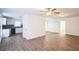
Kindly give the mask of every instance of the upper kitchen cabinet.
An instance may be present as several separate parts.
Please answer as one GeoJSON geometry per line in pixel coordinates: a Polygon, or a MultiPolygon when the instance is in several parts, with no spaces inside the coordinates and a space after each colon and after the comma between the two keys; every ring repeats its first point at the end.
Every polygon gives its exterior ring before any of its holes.
{"type": "Polygon", "coordinates": [[[6,18],[2,18],[2,25],[6,25],[6,18]]]}

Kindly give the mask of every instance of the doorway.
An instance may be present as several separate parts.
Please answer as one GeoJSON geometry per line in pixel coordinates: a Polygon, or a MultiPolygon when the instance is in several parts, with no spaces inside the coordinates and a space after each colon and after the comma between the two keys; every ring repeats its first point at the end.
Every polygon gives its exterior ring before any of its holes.
{"type": "Polygon", "coordinates": [[[66,21],[60,21],[60,34],[62,35],[66,34],[66,21]]]}

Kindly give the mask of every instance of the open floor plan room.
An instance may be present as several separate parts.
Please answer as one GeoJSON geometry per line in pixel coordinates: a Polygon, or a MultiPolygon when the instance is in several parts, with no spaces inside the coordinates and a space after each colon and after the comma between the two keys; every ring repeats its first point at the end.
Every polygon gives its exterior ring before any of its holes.
{"type": "Polygon", "coordinates": [[[79,26],[78,28],[79,22],[79,8],[0,8],[0,51],[79,51],[79,26]]]}

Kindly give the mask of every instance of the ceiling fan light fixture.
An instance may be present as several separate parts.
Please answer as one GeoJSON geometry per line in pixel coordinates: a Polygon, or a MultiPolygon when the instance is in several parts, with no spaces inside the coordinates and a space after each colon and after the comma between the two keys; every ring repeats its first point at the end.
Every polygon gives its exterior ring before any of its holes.
{"type": "Polygon", "coordinates": [[[46,15],[49,16],[51,15],[51,12],[47,12],[46,15]]]}

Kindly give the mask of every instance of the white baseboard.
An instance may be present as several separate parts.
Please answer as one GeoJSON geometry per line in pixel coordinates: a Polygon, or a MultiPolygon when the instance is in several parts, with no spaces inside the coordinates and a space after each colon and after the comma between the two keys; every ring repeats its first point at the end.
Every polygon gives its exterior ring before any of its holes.
{"type": "Polygon", "coordinates": [[[75,34],[70,34],[68,33],[67,35],[78,36],[79,36],[79,35],[75,34]]]}
{"type": "Polygon", "coordinates": [[[26,39],[28,40],[40,37],[45,36],[45,34],[40,34],[42,35],[37,35],[28,37],[27,35],[26,39]]]}

